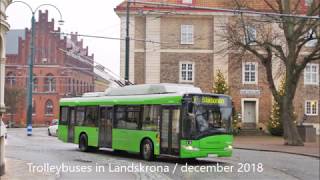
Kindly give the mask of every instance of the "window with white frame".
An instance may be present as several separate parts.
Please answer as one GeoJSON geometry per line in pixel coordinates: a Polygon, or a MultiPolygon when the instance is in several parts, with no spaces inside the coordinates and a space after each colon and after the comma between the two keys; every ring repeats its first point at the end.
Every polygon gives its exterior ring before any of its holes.
{"type": "Polygon", "coordinates": [[[181,25],[181,44],[193,44],[194,42],[194,29],[193,25],[181,25]]]}
{"type": "Polygon", "coordinates": [[[45,82],[45,92],[55,92],[56,90],[56,81],[53,75],[54,74],[47,74],[47,75],[44,80],[45,82]]]}
{"type": "Polygon", "coordinates": [[[318,40],[317,39],[316,32],[314,30],[310,29],[306,35],[306,36],[305,38],[309,40],[305,45],[307,47],[312,47],[316,46],[318,40]]]}
{"type": "Polygon", "coordinates": [[[245,34],[245,43],[247,44],[251,44],[255,42],[256,40],[257,35],[256,28],[252,26],[246,26],[245,31],[246,31],[245,34]]]}
{"type": "Polygon", "coordinates": [[[258,71],[258,64],[255,62],[247,62],[243,63],[243,70],[242,68],[243,76],[243,83],[246,84],[255,84],[257,83],[258,71]]]}
{"type": "Polygon", "coordinates": [[[15,73],[11,72],[9,72],[6,76],[6,80],[5,84],[9,86],[10,87],[12,87],[16,85],[16,77],[15,73]]]}
{"type": "Polygon", "coordinates": [[[37,92],[38,90],[38,79],[34,73],[33,78],[33,87],[32,85],[33,89],[33,92],[37,92]]]}
{"type": "Polygon", "coordinates": [[[194,63],[192,62],[180,62],[180,82],[193,82],[194,80],[194,63]]]}
{"type": "Polygon", "coordinates": [[[317,85],[319,84],[319,64],[307,64],[304,72],[304,84],[317,85]]]}
{"type": "Polygon", "coordinates": [[[311,116],[318,115],[318,101],[312,100],[314,101],[310,100],[306,100],[308,101],[305,101],[305,114],[311,116]]]}
{"type": "Polygon", "coordinates": [[[192,4],[193,2],[193,0],[182,0],[182,3],[185,4],[192,4]]]}
{"type": "Polygon", "coordinates": [[[45,106],[45,114],[48,115],[52,115],[53,113],[53,103],[50,99],[46,101],[45,106]]]}

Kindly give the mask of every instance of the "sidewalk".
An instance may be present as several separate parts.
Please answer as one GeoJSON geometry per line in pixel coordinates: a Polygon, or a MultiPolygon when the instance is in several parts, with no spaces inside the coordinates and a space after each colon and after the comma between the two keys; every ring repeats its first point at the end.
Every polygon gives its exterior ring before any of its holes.
{"type": "Polygon", "coordinates": [[[38,173],[30,173],[28,167],[27,162],[21,160],[17,160],[9,158],[6,158],[6,170],[5,175],[0,177],[1,180],[22,180],[20,179],[27,180],[54,180],[55,178],[55,176],[54,175],[38,173]]]}
{"type": "Polygon", "coordinates": [[[303,155],[307,156],[320,158],[320,152],[319,135],[317,138],[317,142],[313,143],[305,143],[304,146],[288,146],[284,145],[284,142],[282,137],[269,136],[235,136],[234,144],[234,148],[239,149],[244,149],[255,150],[264,151],[281,152],[293,154],[303,155]]]}

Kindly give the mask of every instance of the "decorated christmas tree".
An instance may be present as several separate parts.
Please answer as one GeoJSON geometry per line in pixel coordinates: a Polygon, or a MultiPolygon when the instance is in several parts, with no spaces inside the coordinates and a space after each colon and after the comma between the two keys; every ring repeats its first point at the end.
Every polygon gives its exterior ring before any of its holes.
{"type": "Polygon", "coordinates": [[[216,78],[215,76],[214,83],[213,92],[217,94],[226,94],[228,93],[228,89],[229,89],[225,78],[221,71],[219,69],[217,72],[216,78]]]}
{"type": "MultiPolygon", "coordinates": [[[[274,100],[273,104],[270,118],[268,126],[269,133],[275,136],[282,136],[283,134],[283,127],[282,123],[280,119],[280,108],[279,104],[275,101],[274,100]]],[[[283,95],[284,93],[285,81],[284,77],[280,82],[280,85],[278,90],[280,95],[283,95]]]]}

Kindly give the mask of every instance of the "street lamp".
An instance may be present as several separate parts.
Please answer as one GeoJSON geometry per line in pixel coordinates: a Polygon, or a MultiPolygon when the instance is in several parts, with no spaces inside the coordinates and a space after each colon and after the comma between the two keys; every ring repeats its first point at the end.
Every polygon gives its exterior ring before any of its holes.
{"type": "Polygon", "coordinates": [[[55,5],[49,4],[42,4],[38,6],[33,10],[31,6],[27,3],[23,1],[15,1],[10,4],[10,5],[14,3],[21,3],[27,6],[30,10],[32,14],[31,25],[31,37],[30,50],[29,65],[29,73],[28,71],[29,76],[27,88],[27,135],[30,136],[32,135],[32,95],[33,87],[32,89],[33,83],[33,64],[35,56],[35,47],[34,43],[35,31],[35,14],[39,9],[41,7],[46,6],[50,6],[54,8],[58,11],[60,15],[60,19],[58,22],[61,26],[64,22],[62,19],[62,15],[60,11],[55,5]]]}

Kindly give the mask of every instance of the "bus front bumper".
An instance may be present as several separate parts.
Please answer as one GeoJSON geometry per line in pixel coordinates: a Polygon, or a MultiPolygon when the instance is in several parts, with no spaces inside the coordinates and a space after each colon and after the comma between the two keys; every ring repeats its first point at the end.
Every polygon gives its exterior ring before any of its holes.
{"type": "Polygon", "coordinates": [[[193,150],[181,149],[180,157],[183,158],[189,158],[212,157],[231,157],[232,155],[232,147],[229,148],[231,149],[205,149],[193,150]]]}
{"type": "Polygon", "coordinates": [[[212,136],[208,137],[198,140],[183,140],[181,141],[180,150],[180,157],[183,158],[187,158],[208,157],[228,157],[232,156],[232,152],[233,148],[232,146],[233,138],[231,135],[215,135],[217,136],[212,136]]]}

